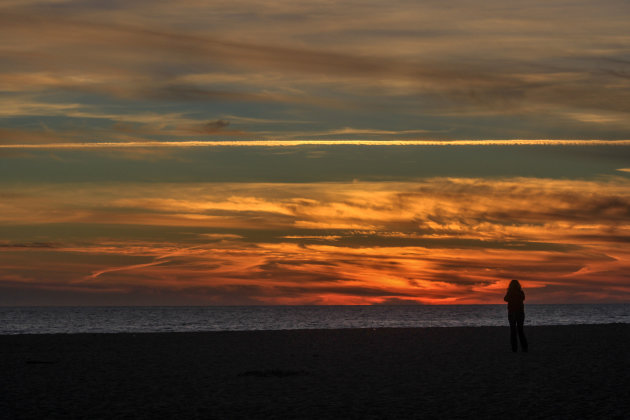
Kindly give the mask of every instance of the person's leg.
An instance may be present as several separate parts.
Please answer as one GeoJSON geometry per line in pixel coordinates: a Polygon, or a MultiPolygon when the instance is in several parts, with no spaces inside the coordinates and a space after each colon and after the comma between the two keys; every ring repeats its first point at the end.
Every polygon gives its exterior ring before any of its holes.
{"type": "Polygon", "coordinates": [[[516,319],[515,314],[512,313],[508,313],[508,318],[510,326],[510,336],[512,351],[515,352],[517,351],[517,332],[516,319]]]}
{"type": "Polygon", "coordinates": [[[524,312],[521,312],[517,314],[516,319],[517,329],[522,351],[527,352],[528,350],[528,345],[524,332],[524,320],[525,316],[524,312]]]}

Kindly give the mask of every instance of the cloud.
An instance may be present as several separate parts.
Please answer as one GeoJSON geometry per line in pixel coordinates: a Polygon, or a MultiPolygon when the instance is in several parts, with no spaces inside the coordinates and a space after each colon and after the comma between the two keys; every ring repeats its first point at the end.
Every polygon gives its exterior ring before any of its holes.
{"type": "MultiPolygon", "coordinates": [[[[225,129],[231,124],[227,121],[219,120],[202,123],[194,122],[190,122],[182,124],[170,125],[164,121],[158,124],[124,124],[118,123],[114,125],[114,130],[136,136],[140,135],[145,138],[152,136],[162,136],[179,137],[183,136],[192,137],[206,137],[212,135],[229,136],[246,136],[249,134],[241,130],[231,130],[225,129]]],[[[139,141],[137,137],[129,139],[122,139],[117,144],[126,143],[127,146],[132,146],[155,149],[155,146],[160,146],[162,142],[148,141],[139,141]]],[[[115,147],[115,144],[111,142],[105,143],[99,143],[95,142],[90,144],[97,146],[100,144],[105,147],[115,147]]],[[[164,145],[166,145],[173,142],[165,142],[164,145]]],[[[73,148],[68,143],[67,148],[73,148]]],[[[201,144],[205,143],[202,140],[201,144]]]]}
{"type": "MultiPolygon", "coordinates": [[[[346,145],[363,146],[529,146],[630,146],[630,140],[594,140],[528,139],[488,140],[446,140],[442,141],[420,140],[347,140],[341,139],[319,140],[232,140],[206,141],[202,140],[190,141],[140,141],[128,139],[127,141],[110,142],[43,143],[39,144],[17,143],[0,144],[0,148],[7,149],[94,149],[117,148],[163,148],[220,147],[281,147],[306,146],[342,146],[346,145]]],[[[27,132],[6,130],[8,138],[22,139],[41,138],[27,132]],[[17,133],[12,138],[10,133],[17,133]]],[[[138,130],[122,125],[117,125],[118,130],[141,133],[149,131],[138,130]]],[[[188,127],[187,130],[202,132],[207,131],[206,124],[199,127],[188,127]]],[[[215,130],[214,133],[225,133],[225,130],[215,130]]],[[[211,122],[210,128],[214,127],[215,123],[211,122]]],[[[161,132],[168,134],[168,129],[161,132]]],[[[617,170],[625,172],[623,168],[617,170]]]]}
{"type": "MultiPolygon", "coordinates": [[[[107,6],[69,2],[64,7],[30,3],[6,5],[1,18],[3,38],[15,41],[1,53],[6,70],[0,74],[0,87],[16,97],[36,99],[41,108],[92,104],[104,108],[123,108],[131,114],[150,105],[159,114],[177,108],[198,113],[203,103],[223,108],[213,117],[245,110],[250,124],[264,124],[264,120],[314,121],[304,133],[335,132],[344,123],[358,131],[341,134],[389,136],[396,132],[412,134],[444,133],[442,137],[505,137],[505,131],[532,138],[553,133],[553,137],[620,138],[627,124],[628,82],[619,35],[625,28],[625,16],[619,3],[611,0],[603,8],[583,3],[570,4],[571,13],[551,5],[536,8],[529,3],[500,7],[475,7],[463,1],[446,10],[432,3],[372,5],[348,3],[316,8],[303,2],[262,5],[253,2],[216,6],[211,16],[196,2],[184,2],[175,14],[163,4],[152,4],[150,14],[138,4],[107,6]],[[379,123],[367,132],[355,123],[367,117],[379,123]],[[235,108],[228,102],[238,102],[248,106],[235,108]]],[[[271,136],[290,131],[290,127],[274,127],[271,136]]]]}
{"type": "Polygon", "coordinates": [[[0,248],[0,284],[12,290],[43,289],[41,278],[48,279],[45,288],[63,293],[114,293],[142,303],[157,289],[167,301],[201,304],[256,303],[380,304],[395,298],[423,303],[499,303],[507,279],[518,278],[526,284],[532,302],[628,300],[627,273],[630,268],[630,253],[619,244],[628,240],[627,180],[621,178],[593,181],[534,179],[502,179],[438,178],[409,183],[309,184],[128,184],[122,189],[117,185],[86,188],[80,185],[20,187],[18,194],[7,188],[0,204],[1,222],[7,226],[21,226],[14,234],[23,238],[4,242],[0,248]],[[56,242],[24,238],[30,225],[39,238],[54,237],[56,242]]]}
{"type": "Polygon", "coordinates": [[[200,234],[201,237],[206,238],[217,240],[236,240],[241,239],[244,237],[243,236],[235,234],[227,233],[206,233],[204,234],[200,234]]]}
{"type": "Polygon", "coordinates": [[[132,224],[143,218],[177,224],[178,220],[199,224],[244,223],[257,223],[262,227],[282,226],[291,228],[360,230],[363,234],[373,232],[388,240],[397,241],[446,237],[505,240],[531,239],[532,235],[541,234],[547,229],[565,234],[595,234],[613,228],[622,229],[630,213],[630,203],[627,199],[627,180],[613,179],[607,182],[517,178],[500,180],[460,178],[436,178],[412,183],[302,184],[217,183],[213,184],[130,184],[123,190],[107,186],[95,186],[79,195],[56,186],[21,189],[18,195],[11,195],[12,190],[7,189],[7,198],[3,201],[5,221],[16,223],[28,220],[39,220],[40,215],[48,215],[48,222],[75,221],[89,222],[111,218],[119,223],[127,217],[132,224]],[[71,203],[77,212],[59,210],[63,203],[71,203]]]}
{"type": "Polygon", "coordinates": [[[392,306],[418,305],[421,303],[417,301],[412,299],[408,299],[393,297],[391,298],[383,299],[382,301],[375,303],[375,305],[392,306]]]}
{"type": "Polygon", "coordinates": [[[0,242],[0,248],[14,248],[21,249],[30,248],[34,249],[51,248],[56,248],[58,244],[51,242],[32,242],[24,243],[4,242],[0,242]]]}
{"type": "Polygon", "coordinates": [[[229,122],[228,121],[220,120],[215,120],[217,121],[212,121],[204,124],[202,127],[202,131],[205,133],[210,133],[214,132],[219,131],[229,126],[229,122]]]}

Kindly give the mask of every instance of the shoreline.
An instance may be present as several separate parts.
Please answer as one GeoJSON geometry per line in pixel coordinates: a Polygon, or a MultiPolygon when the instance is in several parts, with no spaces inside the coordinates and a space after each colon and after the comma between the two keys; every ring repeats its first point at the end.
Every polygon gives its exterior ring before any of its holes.
{"type": "MultiPolygon", "coordinates": [[[[45,333],[0,333],[0,337],[31,336],[50,336],[113,335],[152,335],[203,334],[226,333],[252,333],[275,332],[307,332],[346,331],[352,331],[395,330],[421,330],[444,329],[510,329],[506,320],[506,325],[479,325],[457,326],[430,326],[408,327],[363,327],[329,328],[263,329],[241,330],[232,329],[216,330],[178,331],[123,331],[101,332],[67,332],[45,333]]],[[[525,329],[536,328],[565,327],[600,327],[630,325],[630,323],[622,322],[612,322],[608,323],[597,323],[563,324],[529,325],[525,323],[525,329]]]]}
{"type": "Polygon", "coordinates": [[[0,387],[0,411],[10,419],[51,418],[257,418],[488,418],[504,416],[519,418],[622,418],[630,409],[623,389],[630,389],[630,358],[626,355],[630,342],[630,324],[599,324],[595,325],[526,326],[525,332],[530,343],[530,353],[512,353],[509,344],[509,327],[445,327],[308,330],[130,333],[30,334],[0,336],[0,387]]]}
{"type": "MultiPolygon", "coordinates": [[[[26,308],[0,308],[0,335],[29,334],[84,333],[226,331],[377,328],[394,328],[488,326],[508,326],[506,305],[456,305],[447,306],[397,305],[393,306],[347,306],[339,307],[317,306],[215,307],[146,307],[138,308],[134,307],[26,308]]],[[[630,305],[622,304],[592,305],[527,305],[525,326],[600,324],[625,322],[630,324],[630,305]]]]}

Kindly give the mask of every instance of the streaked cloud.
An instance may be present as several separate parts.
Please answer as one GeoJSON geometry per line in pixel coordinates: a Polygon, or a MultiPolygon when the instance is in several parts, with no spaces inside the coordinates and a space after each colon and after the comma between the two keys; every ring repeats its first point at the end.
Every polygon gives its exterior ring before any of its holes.
{"type": "MultiPolygon", "coordinates": [[[[264,3],[248,1],[209,6],[191,1],[178,2],[177,11],[163,2],[103,5],[98,2],[20,2],[3,4],[0,30],[5,43],[0,56],[5,65],[0,73],[0,89],[8,95],[0,115],[14,130],[56,112],[61,117],[50,128],[62,131],[63,125],[79,123],[85,115],[111,115],[110,126],[100,126],[101,132],[115,132],[112,126],[124,122],[123,116],[150,113],[168,116],[176,113],[198,125],[235,115],[233,130],[249,134],[249,138],[295,137],[295,130],[314,137],[323,132],[350,138],[369,134],[375,139],[405,138],[446,139],[555,138],[618,139],[627,137],[629,79],[626,71],[628,38],[624,29],[630,12],[625,2],[608,0],[603,3],[566,2],[560,7],[531,1],[507,6],[491,0],[481,5],[458,1],[446,9],[436,2],[354,3],[315,5],[301,1],[264,3]],[[269,127],[269,121],[287,121],[285,125],[269,127]]],[[[191,133],[173,131],[158,124],[147,136],[152,140],[164,140],[157,131],[164,129],[164,135],[182,140],[191,133]]]]}
{"type": "Polygon", "coordinates": [[[39,277],[49,278],[45,288],[140,296],[158,288],[178,303],[215,304],[239,303],[298,304],[386,303],[395,298],[426,303],[489,303],[499,301],[507,280],[518,277],[527,285],[532,302],[625,301],[629,293],[627,274],[630,264],[630,252],[618,245],[630,239],[630,204],[628,180],[584,181],[541,179],[479,179],[435,178],[413,183],[217,184],[127,184],[123,190],[116,185],[95,187],[43,185],[7,195],[1,206],[2,225],[69,226],[55,236],[54,246],[38,235],[38,241],[4,242],[0,248],[2,286],[22,290],[43,287],[39,277]],[[158,240],[140,240],[136,226],[146,226],[158,240]],[[103,225],[120,226],[82,238],[77,235],[103,225]]]}
{"type": "MultiPolygon", "coordinates": [[[[348,145],[369,146],[511,146],[525,146],[529,145],[536,146],[630,146],[630,140],[564,140],[560,139],[490,140],[446,140],[442,141],[420,140],[338,140],[239,140],[231,141],[227,140],[217,141],[159,141],[90,142],[74,143],[7,144],[0,145],[1,149],[87,149],[110,148],[149,148],[172,147],[283,147],[310,145],[323,146],[348,145]]],[[[207,133],[218,132],[228,124],[220,120],[215,122],[210,122],[198,127],[198,131],[207,133]]],[[[339,132],[352,132],[356,130],[340,130],[339,132]]],[[[366,133],[371,130],[362,130],[366,133]]]]}

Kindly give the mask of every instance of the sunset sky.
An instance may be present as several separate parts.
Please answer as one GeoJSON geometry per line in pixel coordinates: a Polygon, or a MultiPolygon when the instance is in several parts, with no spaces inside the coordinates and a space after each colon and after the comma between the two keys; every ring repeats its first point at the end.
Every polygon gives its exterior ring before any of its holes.
{"type": "Polygon", "coordinates": [[[500,303],[510,278],[521,279],[529,303],[630,302],[630,4],[626,1],[447,1],[198,1],[63,1],[0,0],[0,305],[445,304],[500,303]]]}

